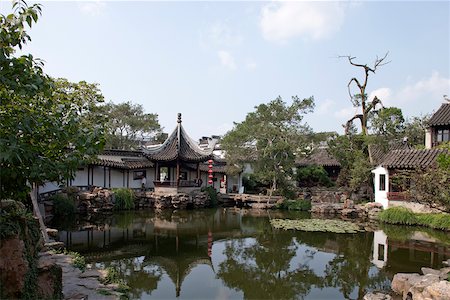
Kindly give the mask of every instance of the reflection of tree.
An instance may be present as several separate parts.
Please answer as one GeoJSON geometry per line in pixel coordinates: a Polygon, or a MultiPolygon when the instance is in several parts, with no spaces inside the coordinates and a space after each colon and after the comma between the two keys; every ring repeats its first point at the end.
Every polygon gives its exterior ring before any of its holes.
{"type": "Polygon", "coordinates": [[[370,275],[371,259],[372,249],[373,233],[366,232],[359,234],[353,234],[339,235],[339,238],[335,237],[335,243],[337,243],[337,254],[334,259],[329,262],[325,271],[325,282],[326,286],[339,288],[345,298],[350,300],[350,295],[356,287],[358,291],[357,299],[362,299],[368,289],[377,289],[385,287],[387,278],[380,272],[370,275]]]}
{"type": "Polygon", "coordinates": [[[130,295],[132,298],[139,299],[143,293],[151,294],[151,292],[157,289],[158,282],[161,280],[162,274],[162,270],[159,266],[155,265],[149,265],[144,262],[140,258],[134,257],[136,258],[125,258],[105,263],[105,267],[114,267],[118,271],[120,278],[124,280],[131,288],[130,295]]]}
{"type": "Polygon", "coordinates": [[[223,280],[224,284],[231,288],[242,290],[245,298],[271,299],[288,299],[299,298],[307,295],[313,285],[320,285],[321,281],[305,263],[291,268],[291,260],[296,254],[297,246],[294,242],[291,235],[284,234],[276,235],[269,233],[263,233],[257,237],[251,245],[247,244],[249,240],[234,240],[227,243],[224,253],[226,256],[226,260],[219,264],[219,269],[216,275],[223,280]]]}

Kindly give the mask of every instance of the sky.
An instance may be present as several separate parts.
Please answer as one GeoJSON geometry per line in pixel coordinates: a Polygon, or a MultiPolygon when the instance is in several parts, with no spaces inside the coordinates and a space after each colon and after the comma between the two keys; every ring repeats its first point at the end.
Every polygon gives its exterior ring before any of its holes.
{"type": "MultiPolygon", "coordinates": [[[[273,2],[251,1],[210,2],[102,1],[73,2],[57,1],[39,1],[43,6],[43,16],[29,32],[32,40],[22,51],[45,60],[45,72],[54,77],[63,77],[75,82],[83,80],[98,84],[107,101],[118,103],[127,101],[142,104],[146,112],[158,114],[160,123],[166,132],[171,132],[176,125],[177,112],[182,113],[184,127],[193,138],[224,134],[233,127],[233,122],[242,122],[248,112],[261,103],[266,103],[280,96],[289,104],[293,95],[302,98],[314,96],[316,109],[305,117],[305,121],[316,131],[330,131],[343,132],[342,126],[356,111],[349,100],[347,85],[352,77],[363,78],[362,70],[351,66],[339,56],[348,55],[356,57],[355,62],[371,65],[374,60],[388,52],[389,63],[370,75],[367,89],[369,97],[376,95],[388,106],[400,107],[406,117],[428,114],[438,109],[443,100],[443,95],[450,95],[450,1],[412,1],[342,1],[338,2],[308,1],[273,2]]],[[[0,0],[0,13],[10,12],[10,2],[0,0]]]]}

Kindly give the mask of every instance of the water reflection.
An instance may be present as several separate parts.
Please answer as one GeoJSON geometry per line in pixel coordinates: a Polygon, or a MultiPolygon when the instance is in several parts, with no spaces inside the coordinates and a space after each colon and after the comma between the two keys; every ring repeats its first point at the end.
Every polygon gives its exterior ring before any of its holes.
{"type": "Polygon", "coordinates": [[[120,213],[93,219],[77,219],[67,224],[61,224],[59,237],[70,249],[81,252],[88,261],[103,267],[114,266],[132,289],[131,298],[202,298],[291,299],[295,298],[326,299],[361,299],[367,291],[388,289],[394,272],[418,272],[422,266],[438,267],[441,261],[450,257],[448,247],[450,239],[448,234],[430,230],[418,233],[410,228],[396,226],[384,227],[379,231],[354,234],[315,233],[274,230],[270,225],[269,218],[301,218],[310,216],[304,214],[292,213],[219,209],[214,210],[163,212],[158,214],[143,211],[128,213],[120,213]]]}

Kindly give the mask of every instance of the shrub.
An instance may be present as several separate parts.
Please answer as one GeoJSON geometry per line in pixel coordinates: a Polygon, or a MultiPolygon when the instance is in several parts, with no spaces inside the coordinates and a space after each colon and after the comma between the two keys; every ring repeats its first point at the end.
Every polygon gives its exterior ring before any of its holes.
{"type": "Polygon", "coordinates": [[[392,224],[411,225],[415,225],[418,223],[416,215],[409,209],[404,207],[393,207],[385,210],[379,214],[379,220],[383,222],[392,224]]]}
{"type": "Polygon", "coordinates": [[[296,178],[299,183],[299,186],[305,187],[320,186],[332,187],[334,184],[329,177],[327,171],[321,166],[314,165],[298,168],[296,172],[296,178]]]}
{"type": "Polygon", "coordinates": [[[445,213],[439,214],[430,214],[432,213],[424,214],[420,213],[414,214],[410,209],[403,207],[393,207],[384,211],[379,214],[379,220],[383,222],[392,224],[413,225],[418,225],[425,226],[437,229],[446,230],[450,230],[450,215],[445,213]]]}
{"type": "Polygon", "coordinates": [[[66,196],[66,195],[61,194],[57,194],[52,196],[48,199],[53,201],[54,209],[54,215],[57,216],[67,216],[73,214],[75,211],[75,205],[73,199],[66,196]]]}
{"type": "Polygon", "coordinates": [[[309,211],[311,208],[311,203],[310,201],[301,199],[302,200],[289,200],[285,199],[281,204],[277,205],[277,208],[282,209],[292,210],[303,211],[309,211]]]}
{"type": "Polygon", "coordinates": [[[210,186],[206,186],[208,187],[204,187],[200,190],[203,192],[206,192],[208,195],[210,199],[210,204],[212,207],[216,207],[218,204],[218,198],[216,190],[212,187],[210,186]]]}
{"type": "Polygon", "coordinates": [[[125,188],[116,188],[118,189],[113,189],[115,198],[114,207],[115,210],[129,210],[134,208],[134,193],[131,189],[125,188]]]}

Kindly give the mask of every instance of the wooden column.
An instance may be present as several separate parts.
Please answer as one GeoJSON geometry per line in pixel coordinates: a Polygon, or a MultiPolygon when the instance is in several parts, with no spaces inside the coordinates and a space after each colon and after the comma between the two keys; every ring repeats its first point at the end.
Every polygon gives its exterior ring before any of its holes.
{"type": "Polygon", "coordinates": [[[108,171],[109,175],[107,176],[109,176],[108,181],[108,186],[110,189],[111,185],[111,167],[108,167],[108,171]]]}
{"type": "Polygon", "coordinates": [[[197,179],[200,179],[200,163],[197,163],[197,179]]]}
{"type": "Polygon", "coordinates": [[[106,168],[107,167],[103,166],[104,174],[104,183],[103,187],[106,188],[106,168]]]}
{"type": "Polygon", "coordinates": [[[177,187],[179,186],[180,176],[180,166],[179,159],[177,159],[176,172],[176,177],[177,187]]]}
{"type": "Polygon", "coordinates": [[[127,170],[127,185],[126,185],[128,189],[129,187],[129,170],[127,170]]]}
{"type": "Polygon", "coordinates": [[[158,181],[160,180],[159,169],[159,164],[160,163],[156,162],[155,167],[155,179],[153,180],[158,181]]]}

